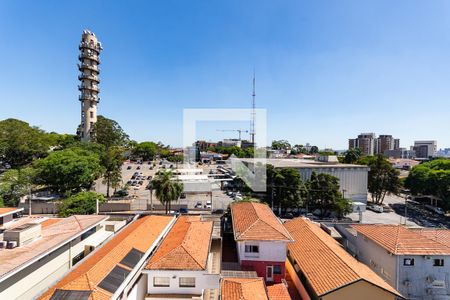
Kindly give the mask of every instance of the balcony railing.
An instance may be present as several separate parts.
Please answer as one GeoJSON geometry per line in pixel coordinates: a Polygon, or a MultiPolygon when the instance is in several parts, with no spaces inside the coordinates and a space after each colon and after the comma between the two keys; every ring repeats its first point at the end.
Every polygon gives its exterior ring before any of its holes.
{"type": "Polygon", "coordinates": [[[78,85],[78,88],[81,92],[81,90],[86,89],[98,92],[100,92],[100,88],[97,86],[82,85],[78,85]]]}
{"type": "Polygon", "coordinates": [[[87,100],[99,102],[100,101],[100,97],[89,95],[82,94],[78,96],[80,101],[87,100]]]}
{"type": "Polygon", "coordinates": [[[86,79],[94,81],[98,82],[96,83],[100,82],[98,76],[87,74],[80,74],[79,76],[78,74],[78,79],[81,80],[86,79]]]}
{"type": "Polygon", "coordinates": [[[100,72],[100,68],[98,66],[86,64],[87,63],[82,63],[80,64],[81,63],[77,64],[78,67],[80,71],[83,71],[83,69],[87,69],[92,70],[98,72],[100,72]]]}
{"type": "Polygon", "coordinates": [[[103,49],[100,43],[95,44],[93,43],[81,42],[79,46],[79,48],[80,50],[84,48],[86,48],[94,50],[98,52],[98,53],[103,49]]]}
{"type": "Polygon", "coordinates": [[[78,57],[81,62],[84,59],[88,59],[96,61],[99,65],[100,64],[100,60],[98,56],[96,55],[94,55],[90,54],[92,55],[85,53],[81,53],[78,57]]]}

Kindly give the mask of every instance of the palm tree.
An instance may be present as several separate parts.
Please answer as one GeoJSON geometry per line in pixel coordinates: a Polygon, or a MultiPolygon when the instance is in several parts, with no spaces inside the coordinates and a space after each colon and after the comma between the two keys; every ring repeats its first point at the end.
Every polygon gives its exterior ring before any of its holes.
{"type": "Polygon", "coordinates": [[[159,200],[165,207],[166,215],[170,210],[171,206],[171,202],[176,200],[180,197],[183,190],[183,185],[180,181],[172,179],[172,171],[159,171],[155,177],[152,182],[152,187],[155,191],[155,195],[159,200]]]}

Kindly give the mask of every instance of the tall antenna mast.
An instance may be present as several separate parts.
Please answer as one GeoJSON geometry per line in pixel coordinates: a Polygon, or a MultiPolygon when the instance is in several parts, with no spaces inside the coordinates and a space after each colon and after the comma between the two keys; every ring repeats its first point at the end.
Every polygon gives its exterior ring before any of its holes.
{"type": "Polygon", "coordinates": [[[250,131],[251,141],[254,145],[255,141],[255,119],[256,115],[255,106],[255,95],[256,97],[255,88],[255,71],[254,69],[253,76],[253,84],[252,99],[252,103],[251,122],[251,126],[250,131]]]}

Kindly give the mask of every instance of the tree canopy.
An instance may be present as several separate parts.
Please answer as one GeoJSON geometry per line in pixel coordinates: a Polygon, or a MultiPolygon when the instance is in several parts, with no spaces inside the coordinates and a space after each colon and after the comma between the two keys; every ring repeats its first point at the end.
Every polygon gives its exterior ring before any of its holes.
{"type": "Polygon", "coordinates": [[[77,192],[83,189],[89,189],[94,181],[99,177],[103,170],[100,164],[100,159],[97,154],[80,148],[71,148],[53,152],[43,159],[36,161],[34,165],[36,169],[36,183],[45,185],[55,192],[62,194],[70,192],[77,192]]]}
{"type": "Polygon", "coordinates": [[[44,131],[41,130],[36,127],[31,127],[28,123],[15,119],[7,119],[0,122],[0,161],[10,164],[13,168],[23,166],[31,162],[33,159],[46,156],[51,144],[44,131]]]}
{"type": "Polygon", "coordinates": [[[29,167],[25,168],[17,169],[11,169],[3,173],[0,179],[0,198],[2,198],[5,205],[13,207],[17,206],[20,198],[21,197],[29,193],[31,188],[35,173],[33,169],[29,167]]]}
{"type": "Polygon", "coordinates": [[[399,177],[399,171],[394,168],[384,156],[380,154],[376,156],[366,156],[359,159],[358,163],[367,165],[370,169],[368,175],[368,190],[371,195],[372,201],[377,204],[382,204],[386,195],[399,193],[400,188],[401,184],[399,177]]]}
{"type": "Polygon", "coordinates": [[[437,159],[432,161],[421,164],[417,166],[413,167],[405,181],[405,186],[409,189],[413,195],[431,195],[443,200],[442,205],[445,209],[450,209],[450,159],[437,159]]]}
{"type": "Polygon", "coordinates": [[[328,174],[323,173],[317,174],[313,172],[309,181],[308,182],[309,197],[308,202],[308,207],[310,211],[318,210],[320,217],[324,217],[335,211],[340,217],[352,211],[351,210],[352,206],[349,200],[344,199],[340,191],[339,180],[338,178],[328,174]]]}
{"type": "Polygon", "coordinates": [[[344,157],[343,161],[344,163],[353,164],[355,163],[361,158],[362,154],[361,149],[359,148],[351,148],[344,153],[344,157]]]}
{"type": "Polygon", "coordinates": [[[68,217],[72,215],[85,215],[92,214],[96,213],[96,207],[98,200],[99,204],[103,203],[105,200],[103,195],[93,192],[81,192],[68,198],[62,201],[59,206],[59,211],[58,215],[61,217],[68,217]]]}
{"type": "Polygon", "coordinates": [[[134,156],[142,158],[144,160],[153,160],[159,150],[159,148],[157,144],[153,142],[143,142],[136,145],[135,146],[133,150],[133,154],[134,156]]]}
{"type": "Polygon", "coordinates": [[[272,149],[275,150],[286,150],[291,149],[291,144],[286,140],[273,140],[271,146],[272,149]]]}
{"type": "Polygon", "coordinates": [[[151,182],[151,188],[155,190],[155,194],[161,203],[165,206],[166,214],[170,210],[171,202],[177,200],[181,195],[183,191],[183,185],[180,181],[172,180],[172,171],[159,171],[151,182]]]}
{"type": "Polygon", "coordinates": [[[92,130],[91,137],[91,141],[97,143],[104,145],[106,149],[115,146],[124,147],[128,146],[129,141],[129,137],[124,131],[119,124],[119,123],[111,119],[106,118],[102,116],[98,116],[97,121],[94,125],[92,130]]]}

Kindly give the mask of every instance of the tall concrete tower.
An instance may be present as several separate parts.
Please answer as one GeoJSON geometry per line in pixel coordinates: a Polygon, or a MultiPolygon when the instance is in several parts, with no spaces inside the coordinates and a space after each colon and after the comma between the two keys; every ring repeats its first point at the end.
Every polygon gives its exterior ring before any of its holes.
{"type": "Polygon", "coordinates": [[[80,81],[78,88],[80,92],[79,98],[81,105],[81,123],[78,128],[77,133],[80,137],[82,141],[90,141],[91,130],[97,119],[97,105],[100,99],[98,95],[100,91],[98,86],[100,82],[99,77],[100,70],[98,66],[100,63],[99,57],[100,53],[103,49],[95,34],[87,30],[84,30],[82,35],[81,42],[79,46],[80,51],[78,68],[80,72],[78,78],[80,81]]]}

